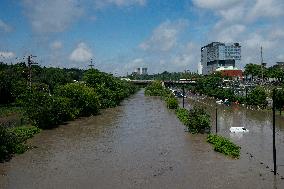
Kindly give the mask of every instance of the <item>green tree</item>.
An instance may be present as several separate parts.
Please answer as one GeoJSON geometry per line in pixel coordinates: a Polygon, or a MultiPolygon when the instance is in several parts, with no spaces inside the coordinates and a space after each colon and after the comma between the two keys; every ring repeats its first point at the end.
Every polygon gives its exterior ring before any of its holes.
{"type": "Polygon", "coordinates": [[[82,83],[70,83],[65,85],[64,85],[57,88],[55,93],[59,96],[67,98],[71,100],[71,108],[73,108],[76,113],[74,114],[77,116],[88,116],[92,114],[94,115],[98,113],[100,108],[100,104],[98,96],[94,90],[93,88],[89,87],[82,83]]]}
{"type": "Polygon", "coordinates": [[[247,99],[247,103],[250,105],[259,106],[263,108],[267,106],[267,100],[266,102],[267,95],[264,88],[260,86],[259,86],[255,88],[250,92],[252,93],[248,94],[247,99]]]}

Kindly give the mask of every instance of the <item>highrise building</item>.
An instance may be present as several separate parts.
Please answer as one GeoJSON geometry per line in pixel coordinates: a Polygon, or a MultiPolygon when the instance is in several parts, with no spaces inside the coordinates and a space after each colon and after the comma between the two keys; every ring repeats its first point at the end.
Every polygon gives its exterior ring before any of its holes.
{"type": "Polygon", "coordinates": [[[134,72],[135,74],[140,75],[147,75],[148,74],[147,69],[148,68],[144,68],[141,67],[137,68],[136,68],[134,72]]]}
{"type": "Polygon", "coordinates": [[[241,47],[239,43],[229,43],[213,42],[201,48],[201,55],[202,73],[203,75],[207,75],[217,71],[215,70],[221,67],[231,67],[235,68],[235,66],[240,64],[241,58],[241,47]]]}

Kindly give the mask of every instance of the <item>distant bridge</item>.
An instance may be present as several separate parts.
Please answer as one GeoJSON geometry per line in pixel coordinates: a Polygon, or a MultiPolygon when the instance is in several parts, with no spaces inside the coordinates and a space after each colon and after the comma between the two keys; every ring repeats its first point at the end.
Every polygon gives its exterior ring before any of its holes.
{"type": "MultiPolygon", "coordinates": [[[[171,80],[169,80],[161,81],[165,84],[196,84],[196,80],[192,79],[193,80],[175,80],[177,81],[171,80]]],[[[148,84],[153,82],[154,81],[156,80],[131,80],[129,81],[135,84],[148,84]]]]}

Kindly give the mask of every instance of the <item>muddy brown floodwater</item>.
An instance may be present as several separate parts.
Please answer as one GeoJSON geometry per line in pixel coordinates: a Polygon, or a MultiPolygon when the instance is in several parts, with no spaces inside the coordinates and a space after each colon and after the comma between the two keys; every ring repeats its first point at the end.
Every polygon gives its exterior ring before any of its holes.
{"type": "MultiPolygon", "coordinates": [[[[266,126],[267,120],[264,116],[250,117],[249,112],[246,116],[243,111],[236,113],[225,112],[220,118],[223,125],[232,124],[236,121],[241,122],[246,122],[251,132],[242,136],[231,136],[225,132],[226,126],[220,126],[220,132],[226,134],[243,147],[240,159],[235,160],[213,151],[212,146],[205,142],[206,135],[191,135],[184,131],[184,127],[177,119],[174,112],[167,109],[163,101],[154,97],[145,97],[142,90],[123,102],[121,106],[103,111],[101,115],[77,120],[52,130],[46,130],[34,137],[30,143],[38,148],[30,150],[24,154],[15,156],[11,161],[0,165],[0,188],[26,189],[61,188],[93,188],[104,189],[113,188],[117,189],[140,188],[161,188],[165,189],[184,188],[284,188],[284,182],[281,178],[283,171],[274,177],[270,170],[272,166],[269,152],[264,152],[271,142],[267,139],[271,131],[270,127],[266,126]],[[251,141],[256,138],[264,138],[259,140],[251,141]]],[[[280,134],[283,146],[283,131],[279,129],[280,134]]]]}

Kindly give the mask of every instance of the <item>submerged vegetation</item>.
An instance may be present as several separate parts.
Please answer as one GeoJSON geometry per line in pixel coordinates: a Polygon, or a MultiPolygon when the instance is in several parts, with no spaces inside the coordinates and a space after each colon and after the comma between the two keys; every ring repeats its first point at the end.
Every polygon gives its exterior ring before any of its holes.
{"type": "Polygon", "coordinates": [[[177,109],[176,113],[181,122],[187,127],[189,132],[193,134],[200,133],[206,131],[210,131],[210,116],[208,115],[204,109],[196,107],[193,107],[195,108],[189,110],[182,108],[177,109]]]}
{"type": "Polygon", "coordinates": [[[9,128],[14,125],[8,124],[8,128],[1,126],[5,124],[0,121],[0,160],[2,161],[9,158],[12,154],[24,152],[26,148],[23,144],[27,139],[31,137],[42,129],[49,129],[70,120],[83,116],[95,115],[99,113],[100,109],[118,106],[121,101],[138,90],[138,87],[127,81],[123,81],[109,74],[100,71],[96,69],[85,70],[75,69],[71,69],[49,68],[37,66],[32,66],[31,70],[34,75],[30,83],[29,76],[29,69],[24,62],[13,65],[8,65],[0,62],[0,118],[4,117],[6,122],[9,116],[16,114],[21,116],[12,116],[21,120],[21,124],[24,124],[22,120],[27,120],[28,123],[34,125],[30,127],[21,127],[9,128]]]}
{"type": "Polygon", "coordinates": [[[25,143],[28,139],[32,137],[36,134],[40,132],[40,129],[34,126],[26,126],[18,127],[10,129],[5,128],[2,126],[0,126],[0,162],[4,161],[5,160],[9,160],[13,154],[20,154],[24,152],[28,149],[28,147],[25,143]]]}
{"type": "Polygon", "coordinates": [[[207,138],[207,142],[211,143],[214,147],[215,152],[216,151],[232,157],[235,158],[239,158],[240,154],[240,149],[242,148],[233,143],[228,139],[224,137],[218,135],[210,134],[209,134],[207,138]]]}
{"type": "MultiPolygon", "coordinates": [[[[187,127],[188,132],[194,134],[208,132],[210,133],[210,116],[203,108],[195,107],[191,108],[193,109],[188,110],[184,108],[180,108],[178,105],[178,100],[174,97],[171,94],[166,88],[162,86],[161,82],[156,81],[151,84],[145,89],[145,95],[152,96],[161,96],[166,102],[168,109],[176,109],[175,113],[180,121],[187,127]]],[[[228,139],[224,137],[216,135],[210,134],[207,137],[207,142],[208,142],[214,145],[214,150],[234,158],[239,158],[240,154],[240,147],[236,145],[228,139]]]]}

